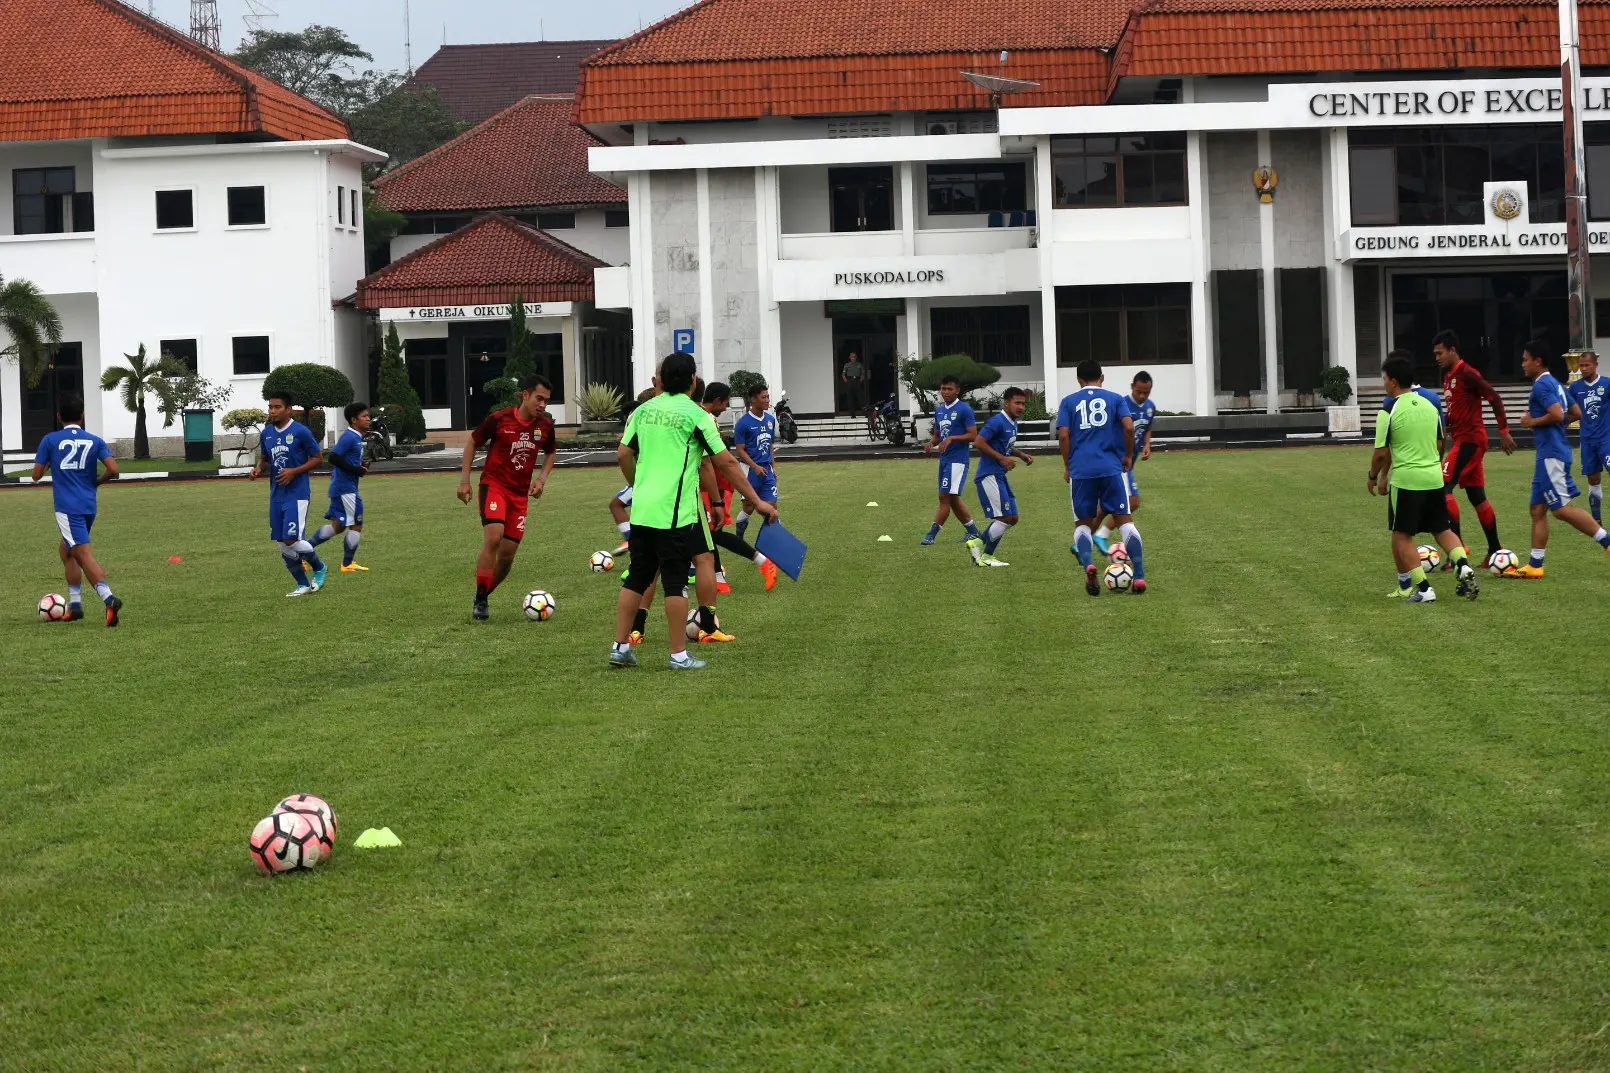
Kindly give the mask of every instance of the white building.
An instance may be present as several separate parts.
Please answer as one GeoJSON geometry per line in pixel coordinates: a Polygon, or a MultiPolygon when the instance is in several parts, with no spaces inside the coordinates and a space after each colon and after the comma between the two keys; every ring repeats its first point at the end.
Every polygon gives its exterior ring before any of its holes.
{"type": "MultiPolygon", "coordinates": [[[[334,304],[351,293],[364,271],[360,164],[384,157],[349,140],[343,122],[314,105],[124,5],[86,0],[17,0],[0,10],[0,52],[10,57],[0,86],[0,274],[37,283],[63,318],[64,336],[52,368],[37,387],[22,384],[15,361],[0,363],[0,444],[9,460],[27,454],[54,425],[55,402],[66,391],[84,394],[88,425],[111,441],[132,440],[135,419],[114,395],[99,391],[101,371],[144,344],[150,356],[169,351],[233,394],[226,407],[261,406],[261,382],[274,365],[308,361],[336,365],[364,394],[368,380],[360,313],[334,304]]],[[[175,446],[181,428],[164,429],[152,402],[147,417],[154,448],[175,446]]]]}
{"type": "MultiPolygon", "coordinates": [[[[709,378],[751,369],[786,387],[802,414],[835,410],[838,367],[852,348],[870,360],[875,389],[893,390],[896,360],[965,351],[1002,367],[1002,383],[1045,388],[1052,400],[1074,388],[1072,365],[1095,357],[1114,384],[1149,369],[1161,408],[1202,414],[1310,405],[1325,366],[1344,366],[1361,388],[1375,384],[1385,351],[1404,345],[1429,364],[1430,336],[1451,327],[1464,339],[1464,354],[1500,382],[1518,379],[1521,343],[1540,335],[1562,349],[1566,340],[1561,129],[1553,7],[1524,0],[1474,8],[1254,0],[1006,5],[957,21],[938,0],[915,0],[875,14],[840,0],[816,0],[785,11],[760,0],[709,0],[598,53],[584,64],[578,119],[610,146],[591,150],[591,167],[628,188],[633,225],[630,265],[597,272],[597,303],[631,309],[637,326],[634,377],[645,384],[657,357],[689,337],[709,378]],[[965,72],[1006,78],[994,94],[963,77],[965,72]]],[[[1610,221],[1610,131],[1610,78],[1588,77],[1591,215],[1610,221]]],[[[1609,63],[1610,7],[1583,6],[1588,65],[1609,63]]],[[[1610,254],[1610,223],[1593,232],[1593,250],[1610,254]]],[[[1595,293],[1610,296],[1608,264],[1595,293]]]]}

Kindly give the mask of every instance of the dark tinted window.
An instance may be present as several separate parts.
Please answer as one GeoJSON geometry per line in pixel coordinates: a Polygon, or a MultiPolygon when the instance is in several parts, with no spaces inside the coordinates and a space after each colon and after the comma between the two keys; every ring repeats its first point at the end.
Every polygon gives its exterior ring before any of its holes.
{"type": "Polygon", "coordinates": [[[613,228],[616,227],[629,227],[629,210],[605,210],[605,226],[613,228]]]}
{"type": "Polygon", "coordinates": [[[938,356],[964,352],[976,360],[997,366],[1026,366],[1032,363],[1030,344],[1030,311],[1027,305],[932,308],[930,314],[933,353],[938,356]]]}
{"type": "Polygon", "coordinates": [[[155,193],[157,229],[181,229],[194,227],[193,194],[191,190],[163,190],[155,193]]]}
{"type": "MultiPolygon", "coordinates": [[[[1561,222],[1564,218],[1563,140],[1560,126],[1509,125],[1357,130],[1350,132],[1350,164],[1354,169],[1352,198],[1356,207],[1362,198],[1372,211],[1367,220],[1378,225],[1427,226],[1452,225],[1477,226],[1486,222],[1483,183],[1508,181],[1527,184],[1531,223],[1561,222]],[[1388,159],[1394,177],[1396,217],[1387,218],[1387,202],[1381,187],[1388,159]],[[1360,148],[1380,150],[1362,157],[1366,190],[1360,191],[1360,148]]],[[[1364,223],[1355,214],[1354,225],[1364,223]]],[[[1590,127],[1589,143],[1595,140],[1590,127]]]]}
{"type": "Polygon", "coordinates": [[[405,345],[410,382],[420,399],[422,406],[428,408],[445,408],[450,406],[449,396],[447,339],[409,340],[405,345]]]}
{"type": "Polygon", "coordinates": [[[1053,138],[1053,177],[1055,204],[1060,207],[1086,207],[1128,205],[1179,205],[1187,202],[1186,165],[1186,136],[1178,131],[1146,134],[1095,135],[1053,138]]]}
{"type": "Polygon", "coordinates": [[[168,339],[159,341],[159,353],[163,355],[170,355],[184,363],[191,373],[196,373],[198,369],[198,341],[194,339],[168,339]]]}
{"type": "Polygon", "coordinates": [[[266,203],[265,188],[261,186],[249,186],[247,187],[229,187],[227,191],[228,211],[228,223],[232,226],[261,225],[266,223],[266,203]]]}
{"type": "Polygon", "coordinates": [[[542,212],[536,214],[536,225],[539,229],[548,230],[563,230],[574,229],[576,225],[575,212],[542,212]]]}
{"type": "MultiPolygon", "coordinates": [[[[66,210],[75,193],[76,172],[74,167],[17,169],[13,170],[14,233],[19,235],[64,233],[67,229],[66,210]]],[[[87,230],[76,226],[76,220],[74,230],[87,230]]]]}
{"type": "Polygon", "coordinates": [[[1058,367],[1072,367],[1087,359],[1105,364],[1181,364],[1190,363],[1190,285],[1173,283],[1090,287],[1057,287],[1058,367]]]}
{"type": "Polygon", "coordinates": [[[270,368],[270,351],[269,336],[250,336],[248,337],[237,337],[232,340],[233,360],[233,371],[235,375],[266,374],[270,368]]]}
{"type": "Polygon", "coordinates": [[[1397,224],[1397,183],[1395,153],[1392,148],[1354,146],[1350,148],[1351,221],[1354,226],[1388,226],[1397,224]]]}
{"type": "Polygon", "coordinates": [[[981,164],[930,164],[927,169],[928,211],[931,215],[1021,211],[1026,209],[1026,171],[1024,163],[998,163],[981,164]]]}

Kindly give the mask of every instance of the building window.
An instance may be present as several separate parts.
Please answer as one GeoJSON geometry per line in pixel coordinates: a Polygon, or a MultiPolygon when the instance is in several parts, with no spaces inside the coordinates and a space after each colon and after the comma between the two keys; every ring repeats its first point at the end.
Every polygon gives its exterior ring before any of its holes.
{"type": "Polygon", "coordinates": [[[165,339],[159,341],[159,354],[163,356],[170,356],[182,362],[191,374],[198,373],[198,342],[195,338],[188,339],[165,339]]]}
{"type": "Polygon", "coordinates": [[[270,368],[270,341],[268,336],[245,336],[232,339],[233,365],[233,373],[238,376],[267,374],[270,368]]]}
{"type": "Polygon", "coordinates": [[[979,361],[1000,367],[1027,366],[1032,363],[1030,340],[1030,309],[1026,304],[976,307],[937,307],[929,310],[933,353],[937,355],[964,353],[979,361]]]}
{"type": "Polygon", "coordinates": [[[576,225],[576,217],[574,212],[544,212],[536,214],[536,226],[543,230],[565,230],[574,229],[576,225]]]}
{"type": "Polygon", "coordinates": [[[156,223],[157,229],[190,229],[194,227],[193,191],[186,189],[181,190],[160,190],[155,192],[156,223]]]}
{"type": "Polygon", "coordinates": [[[414,214],[408,216],[407,222],[400,233],[406,235],[450,234],[469,223],[472,217],[466,215],[441,216],[414,214]]]}
{"type": "Polygon", "coordinates": [[[1181,283],[1056,288],[1058,367],[1073,367],[1088,359],[1107,365],[1138,365],[1187,364],[1191,363],[1190,313],[1190,284],[1181,283]]]}
{"type": "Polygon", "coordinates": [[[355,230],[359,229],[362,219],[360,199],[360,191],[356,188],[349,191],[350,209],[350,225],[355,230]]]}
{"type": "Polygon", "coordinates": [[[72,232],[91,232],[95,231],[94,197],[92,192],[77,192],[72,195],[71,201],[72,213],[72,232]]]}
{"type": "MultiPolygon", "coordinates": [[[[1378,226],[1479,226],[1485,224],[1484,182],[1525,182],[1532,223],[1552,223],[1564,220],[1564,173],[1562,133],[1560,126],[1503,125],[1369,130],[1351,130],[1349,164],[1362,163],[1363,172],[1354,176],[1353,202],[1373,211],[1366,218],[1378,226]],[[1384,185],[1389,160],[1396,213],[1389,219],[1384,185]],[[1359,157],[1361,147],[1382,150],[1378,155],[1359,157]]],[[[1364,225],[1356,216],[1352,223],[1364,225]]]]}
{"type": "Polygon", "coordinates": [[[1398,220],[1396,153],[1391,147],[1349,146],[1351,223],[1355,226],[1394,226],[1398,220]]]}
{"type": "Polygon", "coordinates": [[[65,233],[68,229],[67,211],[74,200],[76,169],[71,167],[17,169],[13,170],[14,235],[65,233]]]}
{"type": "Polygon", "coordinates": [[[1217,385],[1219,391],[1245,398],[1262,388],[1264,367],[1262,339],[1262,272],[1253,270],[1221,270],[1213,273],[1215,309],[1217,385]]]}
{"type": "Polygon", "coordinates": [[[345,225],[346,221],[346,188],[338,184],[336,197],[337,205],[337,211],[338,225],[345,225]]]}
{"type": "Polygon", "coordinates": [[[557,333],[532,334],[537,370],[550,381],[551,387],[550,401],[557,404],[565,402],[563,354],[563,336],[557,333]]]}
{"type": "Polygon", "coordinates": [[[1022,211],[1026,209],[1026,170],[1023,162],[1013,163],[947,164],[930,164],[927,169],[928,211],[930,215],[981,213],[1005,211],[1022,211]]]}
{"type": "Polygon", "coordinates": [[[1187,203],[1186,174],[1186,136],[1181,131],[1143,134],[1109,134],[1053,138],[1052,145],[1055,206],[1063,208],[1136,205],[1179,205],[1187,203]]]}
{"type": "Polygon", "coordinates": [[[605,210],[604,216],[606,228],[629,227],[629,210],[605,210]]]}
{"type": "Polygon", "coordinates": [[[445,408],[450,407],[447,347],[448,339],[417,339],[408,341],[405,345],[409,379],[424,408],[445,408]]]}
{"type": "Polygon", "coordinates": [[[266,224],[266,203],[265,188],[261,186],[250,186],[246,187],[228,187],[227,192],[228,222],[229,226],[249,226],[266,224]]]}

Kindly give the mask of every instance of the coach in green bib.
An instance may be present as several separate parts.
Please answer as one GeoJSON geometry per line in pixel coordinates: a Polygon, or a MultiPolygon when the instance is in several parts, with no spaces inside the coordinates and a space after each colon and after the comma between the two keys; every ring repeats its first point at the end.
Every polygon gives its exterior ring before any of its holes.
{"type": "Polygon", "coordinates": [[[1440,452],[1443,424],[1440,410],[1414,388],[1413,360],[1404,352],[1394,351],[1382,368],[1386,397],[1376,425],[1376,436],[1368,480],[1369,494],[1390,494],[1388,517],[1392,538],[1392,549],[1398,572],[1398,587],[1390,595],[1416,603],[1434,602],[1436,595],[1422,566],[1415,538],[1419,532],[1432,532],[1458,574],[1458,595],[1474,600],[1479,594],[1479,587],[1460,538],[1452,532],[1446,502],[1440,452]]]}
{"type": "MultiPolygon", "coordinates": [[[[671,655],[670,669],[700,669],[706,665],[686,653],[687,598],[685,586],[691,568],[709,570],[712,544],[699,494],[705,459],[709,459],[742,498],[746,509],[770,521],[777,517],[776,507],[758,499],[735,458],[727,450],[712,415],[688,395],[696,380],[696,363],[690,354],[667,355],[660,366],[660,394],[637,406],[629,419],[618,450],[619,465],[633,492],[629,546],[630,562],[618,603],[616,637],[609,664],[628,668],[637,664],[628,638],[643,595],[659,575],[663,591],[671,655]]],[[[711,633],[716,628],[712,609],[700,606],[700,628],[711,633]]]]}

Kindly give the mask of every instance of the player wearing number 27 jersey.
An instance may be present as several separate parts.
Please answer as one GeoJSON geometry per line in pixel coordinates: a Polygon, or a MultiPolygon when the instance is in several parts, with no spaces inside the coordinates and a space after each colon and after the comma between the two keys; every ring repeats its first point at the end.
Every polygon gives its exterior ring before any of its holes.
{"type": "Polygon", "coordinates": [[[111,590],[90,546],[90,532],[96,517],[100,465],[105,463],[108,480],[119,476],[118,467],[105,441],[82,428],[83,403],[76,395],[63,397],[58,414],[65,427],[44,437],[36,453],[32,476],[35,483],[50,473],[56,525],[60,538],[58,551],[69,587],[68,621],[83,619],[82,584],[86,574],[106,607],[106,625],[116,627],[122,603],[111,590]]]}
{"type": "Polygon", "coordinates": [[[1085,360],[1077,368],[1080,390],[1062,399],[1055,426],[1070,488],[1074,518],[1077,522],[1072,550],[1086,571],[1086,591],[1094,597],[1101,592],[1095,564],[1092,525],[1106,512],[1115,515],[1136,575],[1132,592],[1142,594],[1146,589],[1140,533],[1133,523],[1125,475],[1130,465],[1135,435],[1133,418],[1126,397],[1102,387],[1103,375],[1099,363],[1085,360]]]}

